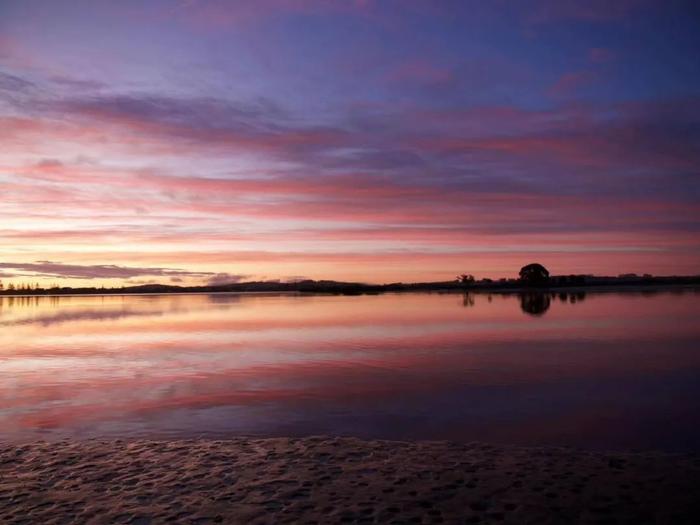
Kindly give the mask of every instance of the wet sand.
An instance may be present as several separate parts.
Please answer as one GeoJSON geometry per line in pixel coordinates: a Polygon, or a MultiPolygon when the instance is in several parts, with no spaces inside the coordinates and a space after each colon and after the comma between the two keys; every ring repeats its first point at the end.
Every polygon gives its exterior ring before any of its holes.
{"type": "Polygon", "coordinates": [[[299,439],[153,440],[103,440],[47,442],[0,446],[0,523],[50,524],[55,523],[474,523],[635,523],[700,523],[700,461],[699,457],[650,453],[603,453],[554,448],[526,448],[438,442],[398,442],[321,437],[299,439]]]}

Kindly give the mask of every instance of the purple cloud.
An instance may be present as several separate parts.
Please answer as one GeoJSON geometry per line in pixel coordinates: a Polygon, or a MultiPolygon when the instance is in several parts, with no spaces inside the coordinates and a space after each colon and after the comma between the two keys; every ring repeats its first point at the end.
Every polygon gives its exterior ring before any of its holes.
{"type": "Polygon", "coordinates": [[[0,268],[32,272],[37,276],[48,277],[58,277],[78,279],[96,279],[119,278],[126,279],[141,276],[178,276],[203,277],[216,275],[212,272],[193,272],[180,269],[162,268],[129,267],[114,265],[77,265],[46,261],[38,261],[33,263],[0,263],[0,268]]]}
{"type": "Polygon", "coordinates": [[[20,92],[34,87],[33,83],[17,76],[1,72],[0,70],[0,90],[4,90],[12,92],[20,92]]]}
{"type": "Polygon", "coordinates": [[[207,282],[208,285],[213,286],[231,284],[237,283],[242,281],[251,277],[250,275],[241,275],[225,273],[217,273],[209,278],[207,282]]]}

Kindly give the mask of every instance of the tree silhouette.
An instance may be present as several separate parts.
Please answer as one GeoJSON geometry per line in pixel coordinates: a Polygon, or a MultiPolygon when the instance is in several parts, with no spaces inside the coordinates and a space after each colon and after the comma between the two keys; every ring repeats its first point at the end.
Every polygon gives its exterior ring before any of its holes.
{"type": "Polygon", "coordinates": [[[462,274],[457,277],[457,281],[461,284],[471,284],[475,282],[475,279],[473,275],[469,274],[462,274]]]}
{"type": "Polygon", "coordinates": [[[542,265],[538,263],[531,263],[521,268],[519,274],[520,280],[527,284],[536,285],[548,283],[549,277],[549,271],[542,265]]]}

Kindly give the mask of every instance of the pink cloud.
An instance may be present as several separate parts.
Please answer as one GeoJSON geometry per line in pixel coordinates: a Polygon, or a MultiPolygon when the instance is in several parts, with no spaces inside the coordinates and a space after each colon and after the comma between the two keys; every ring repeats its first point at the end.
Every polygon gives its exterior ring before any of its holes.
{"type": "Polygon", "coordinates": [[[116,97],[64,103],[60,119],[53,112],[30,118],[3,117],[8,133],[2,165],[4,200],[0,202],[1,246],[16,261],[24,250],[56,251],[35,256],[68,264],[60,249],[69,245],[87,259],[71,263],[103,265],[105,258],[92,248],[97,244],[129,246],[129,256],[112,263],[127,266],[167,268],[180,263],[215,273],[225,272],[232,261],[243,266],[241,274],[263,273],[361,280],[395,280],[392,270],[408,256],[418,265],[405,278],[429,279],[458,272],[464,260],[474,261],[475,269],[496,277],[526,256],[545,253],[549,261],[590,272],[612,267],[611,260],[635,272],[690,267],[699,260],[693,236],[698,220],[697,209],[682,201],[682,195],[649,193],[656,176],[667,178],[693,169],[699,161],[686,120],[693,118],[698,101],[688,100],[679,105],[642,103],[602,107],[578,105],[533,112],[506,106],[478,107],[451,113],[410,107],[389,115],[382,128],[341,125],[322,127],[291,122],[255,108],[228,107],[218,103],[150,97],[140,99],[116,97]],[[218,179],[188,159],[205,159],[214,151],[234,162],[239,152],[253,152],[294,165],[289,169],[218,170],[218,179]],[[156,152],[168,158],[171,171],[154,167],[119,167],[117,159],[156,152]],[[65,144],[100,155],[106,164],[72,161],[62,150],[65,144]],[[395,164],[388,152],[411,152],[421,165],[395,164]],[[649,173],[650,183],[640,191],[627,186],[626,171],[636,172],[635,183],[646,183],[639,173],[649,173]],[[560,174],[557,184],[537,185],[539,172],[560,174]],[[470,169],[449,180],[442,176],[455,166],[470,169]],[[499,172],[515,174],[499,181],[499,172]],[[200,251],[191,252],[194,238],[200,251]],[[575,233],[577,244],[566,242],[575,233]]]}

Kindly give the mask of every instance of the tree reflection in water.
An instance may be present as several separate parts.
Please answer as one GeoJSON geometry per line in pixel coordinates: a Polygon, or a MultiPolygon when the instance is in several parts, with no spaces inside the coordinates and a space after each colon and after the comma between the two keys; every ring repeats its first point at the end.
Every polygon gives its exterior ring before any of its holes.
{"type": "Polygon", "coordinates": [[[551,302],[550,293],[527,292],[519,294],[521,308],[523,312],[535,316],[542,316],[550,308],[551,302]]]}
{"type": "Polygon", "coordinates": [[[553,299],[558,298],[561,303],[575,304],[584,300],[587,294],[581,290],[576,292],[524,292],[519,294],[521,309],[523,312],[533,316],[541,316],[545,314],[550,307],[553,299]]]}

